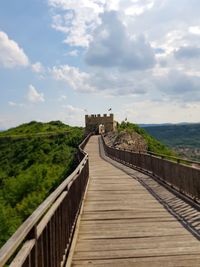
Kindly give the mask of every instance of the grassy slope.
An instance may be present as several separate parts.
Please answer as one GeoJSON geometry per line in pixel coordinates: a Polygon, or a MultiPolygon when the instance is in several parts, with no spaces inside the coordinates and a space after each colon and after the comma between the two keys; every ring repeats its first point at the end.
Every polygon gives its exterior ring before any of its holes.
{"type": "Polygon", "coordinates": [[[173,148],[180,157],[187,158],[193,160],[200,161],[200,123],[198,124],[176,125],[155,126],[153,127],[145,127],[145,130],[159,140],[170,147],[173,148]]]}
{"type": "Polygon", "coordinates": [[[189,124],[187,125],[175,125],[163,126],[145,127],[145,130],[159,140],[168,145],[172,147],[175,146],[184,145],[194,147],[200,147],[200,124],[189,124]]]}
{"type": "Polygon", "coordinates": [[[118,130],[120,131],[124,130],[129,131],[134,131],[141,135],[145,140],[147,143],[148,147],[148,151],[161,154],[170,155],[174,155],[174,154],[170,149],[160,142],[158,141],[144,130],[137,125],[129,122],[122,122],[122,123],[118,125],[118,130]]]}
{"type": "Polygon", "coordinates": [[[25,137],[44,136],[53,134],[66,133],[74,129],[68,125],[66,125],[59,121],[53,121],[48,123],[44,123],[33,121],[32,122],[23,124],[19,126],[14,128],[10,128],[9,130],[0,132],[0,138],[5,137],[18,137],[16,138],[25,137]]]}
{"type": "Polygon", "coordinates": [[[42,123],[32,122],[0,133],[1,136],[0,141],[0,247],[16,229],[33,211],[62,180],[74,169],[75,157],[77,150],[77,146],[83,138],[83,129],[78,127],[71,127],[62,123],[58,122],[42,123]],[[2,138],[6,136],[14,136],[11,138],[2,138]],[[23,136],[22,139],[15,138],[23,136]],[[40,133],[46,134],[43,137],[40,133]]]}

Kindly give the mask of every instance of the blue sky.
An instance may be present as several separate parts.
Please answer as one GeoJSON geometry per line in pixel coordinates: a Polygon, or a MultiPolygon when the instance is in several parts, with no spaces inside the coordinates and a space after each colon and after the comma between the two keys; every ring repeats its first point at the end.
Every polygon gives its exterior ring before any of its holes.
{"type": "Polygon", "coordinates": [[[200,4],[199,0],[74,0],[25,0],[15,1],[8,0],[0,2],[0,129],[10,127],[33,120],[44,121],[59,120],[72,125],[84,125],[84,113],[106,113],[111,106],[116,119],[120,121],[127,117],[129,121],[137,123],[157,123],[170,122],[175,123],[184,121],[193,122],[199,122],[200,106],[200,4]]]}

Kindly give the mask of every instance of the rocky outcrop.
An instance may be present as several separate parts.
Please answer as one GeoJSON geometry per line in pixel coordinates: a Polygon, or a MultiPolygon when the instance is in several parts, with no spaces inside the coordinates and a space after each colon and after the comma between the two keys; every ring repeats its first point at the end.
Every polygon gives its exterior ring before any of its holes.
{"type": "Polygon", "coordinates": [[[131,132],[125,131],[121,131],[123,132],[110,132],[105,135],[105,142],[110,146],[121,149],[133,150],[133,151],[137,152],[141,151],[146,152],[147,150],[147,144],[143,137],[137,133],[133,131],[131,132]]]}

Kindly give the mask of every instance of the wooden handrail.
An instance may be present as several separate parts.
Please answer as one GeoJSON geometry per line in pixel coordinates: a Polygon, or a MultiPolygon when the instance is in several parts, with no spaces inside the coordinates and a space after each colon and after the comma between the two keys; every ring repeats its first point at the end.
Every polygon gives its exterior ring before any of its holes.
{"type": "MultiPolygon", "coordinates": [[[[27,239],[37,239],[37,233],[36,229],[38,224],[39,224],[41,219],[62,193],[67,190],[70,193],[69,185],[74,183],[78,178],[82,178],[85,183],[87,183],[88,176],[89,172],[88,165],[88,155],[83,149],[91,135],[91,132],[79,146],[79,151],[83,156],[83,158],[75,170],[58,186],[56,190],[47,197],[38,207],[26,220],[17,230],[10,238],[0,250],[0,267],[3,267],[4,265],[10,258],[15,252],[20,245],[27,239]]],[[[83,183],[83,188],[73,188],[73,190],[80,190],[84,191],[86,184],[83,183]]],[[[77,209],[80,203],[75,203],[77,209]]],[[[81,192],[82,196],[84,192],[81,192]]],[[[75,222],[71,222],[72,224],[75,222]]]]}
{"type": "MultiPolygon", "coordinates": [[[[190,165],[184,164],[180,162],[176,162],[168,159],[168,156],[164,157],[161,155],[153,153],[144,153],[134,152],[129,150],[125,150],[117,149],[106,144],[104,139],[102,135],[103,144],[106,154],[110,157],[122,163],[131,167],[139,169],[139,170],[147,172],[156,177],[160,179],[180,192],[186,196],[199,202],[200,200],[200,169],[190,165]]],[[[193,161],[187,161],[191,163],[193,161]]],[[[182,161],[185,162],[185,160],[182,161]]]]}
{"type": "Polygon", "coordinates": [[[21,249],[18,253],[16,258],[14,259],[10,265],[10,267],[18,267],[22,266],[24,262],[25,262],[27,257],[31,251],[35,244],[35,240],[34,239],[26,241],[21,249]]]}
{"type": "Polygon", "coordinates": [[[137,152],[130,149],[124,148],[126,149],[123,149],[112,147],[118,150],[122,150],[127,151],[134,153],[138,153],[143,154],[151,155],[162,158],[163,159],[171,159],[172,161],[176,161],[177,163],[181,163],[181,162],[185,163],[192,164],[200,165],[200,161],[198,161],[190,160],[178,157],[165,154],[157,153],[149,151],[139,151],[137,152]]]}
{"type": "Polygon", "coordinates": [[[183,163],[195,164],[200,165],[200,162],[199,161],[195,161],[181,158],[179,157],[171,156],[169,155],[156,153],[148,151],[147,154],[153,155],[159,157],[163,158],[164,159],[171,159],[177,162],[178,163],[185,162],[183,163]]]}

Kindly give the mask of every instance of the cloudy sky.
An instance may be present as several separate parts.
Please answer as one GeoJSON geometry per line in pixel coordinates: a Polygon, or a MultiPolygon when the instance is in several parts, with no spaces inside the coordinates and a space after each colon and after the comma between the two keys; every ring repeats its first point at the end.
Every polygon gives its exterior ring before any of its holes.
{"type": "Polygon", "coordinates": [[[106,113],[111,108],[117,120],[121,121],[127,116],[129,121],[139,123],[186,122],[200,122],[200,0],[23,0],[17,1],[7,0],[0,3],[0,129],[9,127],[33,120],[43,121],[58,120],[74,125],[84,125],[84,113],[106,113]]]}

